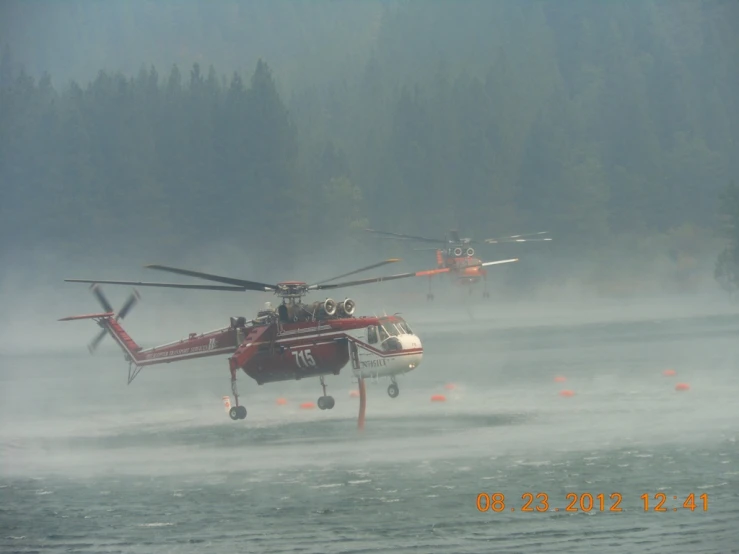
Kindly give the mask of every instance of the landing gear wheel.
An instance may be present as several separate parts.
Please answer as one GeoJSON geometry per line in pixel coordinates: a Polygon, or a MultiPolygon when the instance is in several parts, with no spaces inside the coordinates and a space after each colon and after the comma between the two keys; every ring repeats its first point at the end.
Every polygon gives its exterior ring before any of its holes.
{"type": "Polygon", "coordinates": [[[245,406],[232,406],[229,411],[229,415],[233,421],[234,420],[245,419],[247,415],[247,411],[245,406]]]}
{"type": "Polygon", "coordinates": [[[318,398],[317,404],[320,410],[329,410],[333,408],[335,404],[335,399],[331,396],[323,396],[318,398]]]}
{"type": "Polygon", "coordinates": [[[387,390],[388,394],[391,398],[396,398],[399,394],[399,388],[397,384],[395,383],[391,383],[388,388],[387,390]]]}

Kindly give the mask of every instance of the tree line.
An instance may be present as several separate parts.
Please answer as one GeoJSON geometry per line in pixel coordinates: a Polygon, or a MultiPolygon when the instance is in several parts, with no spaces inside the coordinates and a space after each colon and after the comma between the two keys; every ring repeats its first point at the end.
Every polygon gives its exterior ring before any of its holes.
{"type": "Polygon", "coordinates": [[[193,64],[190,69],[145,67],[134,76],[103,70],[90,83],[54,86],[50,74],[36,80],[17,65],[7,47],[0,62],[0,238],[5,252],[20,253],[44,245],[77,256],[103,254],[113,248],[123,256],[148,249],[181,253],[194,244],[228,238],[253,251],[298,253],[327,238],[354,236],[367,226],[401,232],[439,236],[452,227],[477,238],[547,229],[556,237],[552,250],[559,256],[612,257],[619,249],[638,261],[658,257],[675,268],[695,266],[718,227],[722,191],[737,169],[737,73],[730,70],[737,42],[723,20],[705,7],[684,7],[697,19],[688,30],[661,2],[605,7],[596,14],[591,3],[574,2],[568,21],[549,2],[485,3],[466,13],[439,2],[425,7],[411,1],[384,18],[377,47],[362,66],[317,84],[313,81],[282,91],[267,62],[260,59],[250,77],[193,64]],[[448,48],[434,51],[430,37],[446,21],[448,48]]]}

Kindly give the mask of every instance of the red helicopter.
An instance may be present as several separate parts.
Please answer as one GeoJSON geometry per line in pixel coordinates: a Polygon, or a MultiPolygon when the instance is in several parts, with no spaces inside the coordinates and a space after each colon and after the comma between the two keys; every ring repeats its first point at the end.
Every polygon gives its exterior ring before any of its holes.
{"type": "MultiPolygon", "coordinates": [[[[488,299],[490,295],[487,289],[487,266],[517,262],[518,258],[485,262],[475,257],[475,251],[471,244],[491,244],[521,242],[552,241],[549,237],[539,237],[549,233],[542,232],[476,241],[470,238],[461,238],[456,230],[450,230],[445,239],[438,239],[380,231],[372,229],[364,229],[368,232],[390,239],[414,241],[444,245],[443,247],[421,248],[416,250],[436,250],[437,269],[426,272],[429,277],[429,290],[427,294],[427,300],[433,300],[434,296],[431,290],[431,276],[440,273],[449,273],[455,284],[468,286],[476,284],[482,279],[484,284],[483,297],[488,299]],[[537,236],[540,238],[524,238],[537,236]]],[[[469,293],[473,292],[470,287],[469,293]]]]}
{"type": "Polygon", "coordinates": [[[337,302],[330,298],[305,304],[300,301],[309,291],[354,286],[423,275],[424,272],[406,273],[339,283],[328,282],[400,260],[393,258],[315,284],[293,281],[270,284],[244,280],[158,265],[147,265],[148,268],[224,283],[220,285],[69,279],[65,282],[93,283],[91,288],[105,312],[63,318],[59,321],[93,319],[103,329],[88,346],[91,354],[106,335],[110,334],[121,348],[129,364],[128,383],[132,382],[144,366],[168,363],[215,355],[229,355],[229,367],[235,404],[231,407],[228,397],[223,397],[232,420],[245,419],[247,411],[240,403],[235,380],[239,368],[259,384],[315,377],[319,377],[324,394],[318,399],[318,407],[323,410],[334,408],[334,398],[326,395],[325,375],[337,375],[351,361],[355,376],[391,376],[395,392],[387,390],[392,398],[399,392],[393,376],[411,371],[421,363],[423,351],[421,342],[400,315],[378,317],[370,316],[354,316],[356,304],[350,298],[337,302]],[[251,320],[241,317],[230,317],[230,326],[202,334],[191,333],[188,338],[144,350],[128,335],[119,322],[126,316],[140,297],[135,289],[117,314],[100,289],[100,284],[108,284],[241,292],[246,291],[272,292],[283,299],[275,311],[269,303],[251,320]]]}

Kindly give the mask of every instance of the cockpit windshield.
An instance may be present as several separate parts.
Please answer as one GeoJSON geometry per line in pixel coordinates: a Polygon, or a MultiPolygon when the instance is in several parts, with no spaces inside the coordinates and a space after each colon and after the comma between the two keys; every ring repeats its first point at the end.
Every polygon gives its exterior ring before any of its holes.
{"type": "Polygon", "coordinates": [[[391,317],[383,317],[379,318],[380,328],[379,326],[380,340],[383,340],[389,336],[396,336],[404,334],[413,334],[412,330],[406,322],[400,316],[395,316],[391,317]]]}

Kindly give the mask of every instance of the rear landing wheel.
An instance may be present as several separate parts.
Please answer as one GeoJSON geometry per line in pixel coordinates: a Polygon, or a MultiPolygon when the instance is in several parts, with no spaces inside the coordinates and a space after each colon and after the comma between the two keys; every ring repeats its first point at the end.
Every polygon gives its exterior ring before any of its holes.
{"type": "Polygon", "coordinates": [[[331,396],[323,396],[319,397],[317,402],[319,409],[324,410],[329,410],[333,408],[335,404],[335,399],[331,396]]]}
{"type": "Polygon", "coordinates": [[[399,394],[399,388],[397,384],[395,383],[391,383],[388,388],[387,390],[388,394],[391,398],[396,398],[399,394]]]}
{"type": "Polygon", "coordinates": [[[233,421],[234,420],[245,419],[247,414],[247,409],[243,406],[232,406],[229,411],[229,415],[233,421]]]}

